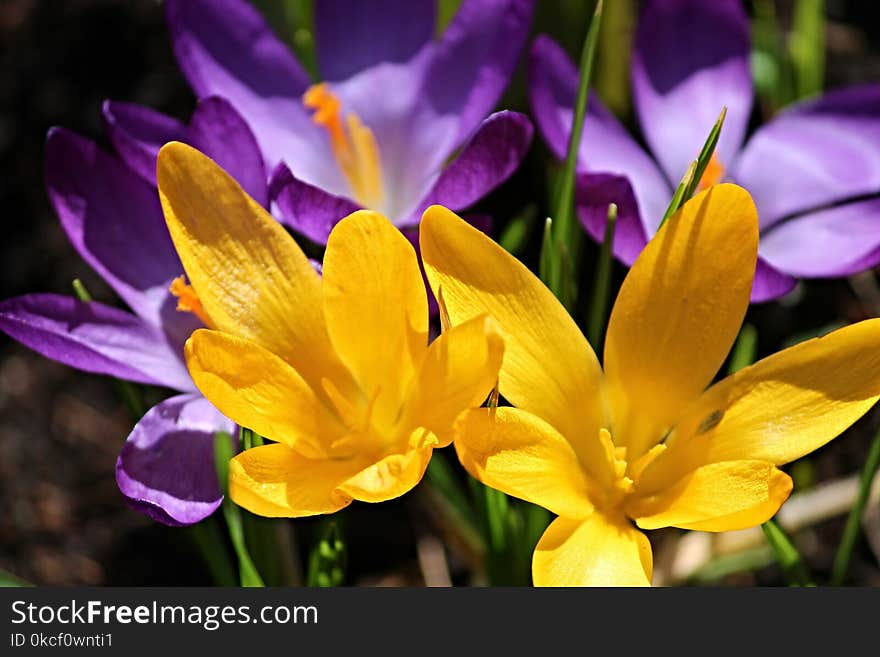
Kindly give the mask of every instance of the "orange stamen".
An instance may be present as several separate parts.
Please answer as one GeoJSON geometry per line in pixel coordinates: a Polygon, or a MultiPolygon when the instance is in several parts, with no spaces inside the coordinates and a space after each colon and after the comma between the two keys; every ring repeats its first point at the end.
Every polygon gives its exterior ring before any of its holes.
{"type": "Polygon", "coordinates": [[[726,169],[717,154],[713,153],[699,182],[697,188],[699,192],[721,182],[726,174],[726,169]]]}
{"type": "Polygon", "coordinates": [[[313,121],[328,132],[333,153],[339,167],[350,187],[355,200],[366,207],[375,208],[381,203],[384,191],[378,145],[372,131],[364,125],[356,114],[348,113],[343,121],[341,103],[336,95],[331,91],[325,82],[310,87],[303,96],[303,103],[308,108],[314,110],[313,121]]]}
{"type": "Polygon", "coordinates": [[[213,325],[203,308],[199,298],[193,287],[186,283],[185,275],[181,275],[173,280],[168,290],[178,299],[176,310],[183,312],[190,312],[197,316],[208,328],[213,328],[213,325]]]}

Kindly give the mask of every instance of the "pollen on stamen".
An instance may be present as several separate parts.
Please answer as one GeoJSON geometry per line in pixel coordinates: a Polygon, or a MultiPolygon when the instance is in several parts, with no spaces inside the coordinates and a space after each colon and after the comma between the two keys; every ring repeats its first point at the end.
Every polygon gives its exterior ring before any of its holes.
{"type": "Polygon", "coordinates": [[[305,107],[314,111],[312,118],[315,124],[325,129],[328,134],[333,155],[352,192],[352,197],[365,207],[376,208],[383,200],[384,190],[378,144],[372,131],[352,112],[348,113],[343,121],[342,112],[342,103],[325,82],[310,86],[303,96],[303,103],[305,107]]]}
{"type": "Polygon", "coordinates": [[[713,153],[702,175],[698,184],[697,189],[701,191],[721,182],[724,178],[726,174],[726,168],[717,154],[713,153]]]}
{"type": "Polygon", "coordinates": [[[187,284],[185,276],[181,275],[174,279],[170,285],[169,290],[178,300],[176,311],[189,312],[195,315],[204,323],[206,327],[212,328],[213,325],[203,308],[200,300],[197,294],[191,285],[187,284]]]}

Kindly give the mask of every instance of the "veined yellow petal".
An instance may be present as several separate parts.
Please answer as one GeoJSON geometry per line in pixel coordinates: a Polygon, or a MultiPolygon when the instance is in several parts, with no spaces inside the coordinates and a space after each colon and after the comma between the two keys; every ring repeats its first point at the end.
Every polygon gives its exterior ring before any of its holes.
{"type": "Polygon", "coordinates": [[[240,425],[248,427],[272,440],[284,443],[311,457],[328,456],[330,445],[345,432],[345,428],[303,379],[289,364],[254,342],[214,330],[201,329],[195,332],[186,343],[185,354],[189,371],[196,385],[205,397],[225,415],[240,425]]]}
{"type": "Polygon", "coordinates": [[[339,222],[330,234],[323,265],[323,304],[331,341],[336,351],[358,381],[367,398],[372,400],[379,390],[374,411],[380,423],[388,424],[397,416],[402,400],[412,381],[427,348],[428,332],[428,311],[426,290],[413,247],[400,231],[384,217],[374,212],[357,211],[339,222]]]}
{"type": "Polygon", "coordinates": [[[522,409],[500,407],[496,409],[483,408],[470,410],[461,416],[457,424],[455,446],[459,459],[470,474],[488,486],[544,507],[556,514],[569,518],[582,519],[592,514],[591,486],[571,445],[554,428],[538,417],[522,409]]]}
{"type": "Polygon", "coordinates": [[[158,187],[167,225],[187,275],[204,309],[217,329],[250,339],[285,359],[317,390],[323,377],[345,380],[348,376],[331,349],[322,312],[320,278],[292,237],[222,169],[202,153],[181,143],[171,142],[160,150],[157,165],[158,187]]]}
{"type": "Polygon", "coordinates": [[[238,455],[230,461],[229,474],[229,490],[232,501],[257,515],[272,517],[299,517],[331,513],[342,509],[352,501],[351,496],[339,490],[339,486],[363,466],[363,461],[351,459],[334,460],[326,459],[310,459],[282,444],[274,443],[250,449],[238,455]]]}
{"type": "Polygon", "coordinates": [[[601,394],[602,374],[595,355],[570,315],[548,289],[523,265],[484,234],[441,206],[432,206],[425,211],[420,227],[420,245],[427,275],[436,296],[443,298],[454,326],[486,312],[497,321],[505,341],[505,353],[499,379],[500,391],[512,404],[544,419],[570,441],[587,469],[597,475],[605,467],[602,449],[597,440],[599,428],[605,424],[605,412],[601,394]]]}
{"type": "Polygon", "coordinates": [[[758,525],[771,518],[790,495],[792,488],[792,480],[768,461],[740,460],[715,463],[698,468],[668,488],[653,496],[634,499],[627,507],[627,513],[636,519],[638,526],[643,529],[655,529],[669,526],[713,532],[738,530],[758,525]]]}
{"type": "Polygon", "coordinates": [[[421,481],[433,451],[432,446],[410,450],[404,453],[391,454],[368,466],[339,485],[339,490],[355,499],[366,502],[381,502],[401,496],[412,489],[421,481]]]}
{"type": "Polygon", "coordinates": [[[672,426],[686,406],[704,390],[719,369],[735,339],[748,305],[757,256],[758,218],[754,203],[745,189],[726,183],[696,195],[668,220],[639,256],[621,287],[609,321],[604,362],[609,397],[614,417],[614,441],[627,446],[631,458],[646,451],[661,439],[663,431],[672,426]]]}
{"type": "Polygon", "coordinates": [[[462,411],[479,406],[486,398],[497,380],[504,350],[504,344],[495,322],[485,315],[455,326],[441,334],[430,346],[418,375],[417,387],[409,403],[410,424],[425,427],[436,435],[441,447],[450,444],[454,438],[453,424],[462,411]]]}
{"type": "Polygon", "coordinates": [[[824,445],[845,430],[871,408],[880,397],[880,319],[871,319],[840,329],[820,338],[809,340],[777,353],[735,373],[710,388],[687,411],[667,442],[668,449],[646,468],[638,486],[647,491],[659,490],[702,464],[724,461],[750,459],[767,461],[779,465],[795,460],[824,445]]]}
{"type": "Polygon", "coordinates": [[[649,586],[652,578],[652,553],[650,543],[647,537],[622,517],[607,517],[597,511],[585,519],[577,520],[558,518],[548,527],[537,545],[532,562],[533,582],[535,586],[602,586],[606,587],[649,586]]]}

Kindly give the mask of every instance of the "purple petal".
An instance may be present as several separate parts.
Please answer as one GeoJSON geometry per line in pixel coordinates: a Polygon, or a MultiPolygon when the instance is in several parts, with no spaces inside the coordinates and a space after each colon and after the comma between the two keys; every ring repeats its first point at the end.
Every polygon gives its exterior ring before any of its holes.
{"type": "Polygon", "coordinates": [[[80,254],[107,282],[137,314],[153,324],[161,324],[163,312],[167,311],[170,281],[184,272],[167,230],[156,190],[120,162],[107,155],[92,142],[64,129],[54,128],[49,133],[46,148],[46,177],[49,198],[71,242],[80,254]]]}
{"type": "Polygon", "coordinates": [[[632,60],[633,101],[646,140],[671,181],[677,185],[692,160],[696,158],[723,106],[727,106],[727,114],[716,152],[724,165],[731,165],[743,140],[753,102],[753,90],[749,61],[750,44],[748,20],[740,0],[649,0],[640,17],[632,60]]]}
{"type": "Polygon", "coordinates": [[[757,262],[750,299],[752,303],[760,303],[774,300],[783,296],[793,290],[797,282],[795,278],[778,270],[768,263],[764,258],[759,255],[757,262]]]}
{"type": "Polygon", "coordinates": [[[648,241],[640,218],[638,205],[630,183],[626,177],[603,173],[593,174],[584,173],[577,176],[576,185],[576,210],[581,223],[593,240],[600,244],[604,241],[609,205],[615,203],[618,209],[614,235],[613,254],[627,266],[631,266],[648,241]]]}
{"type": "Polygon", "coordinates": [[[239,114],[226,99],[215,96],[200,100],[185,133],[184,141],[206,154],[235,179],[253,199],[265,207],[268,203],[268,190],[266,170],[259,148],[251,130],[239,114]]]}
{"type": "MultiPolygon", "coordinates": [[[[590,99],[579,150],[578,170],[582,171],[610,173],[628,178],[635,198],[645,234],[652,235],[656,231],[672,195],[672,189],[655,163],[635,141],[594,94],[590,99]]],[[[577,91],[578,77],[577,69],[562,49],[547,36],[539,36],[532,47],[530,61],[530,101],[540,130],[552,151],[561,161],[566,156],[573,118],[573,108],[577,91]]]]}
{"type": "Polygon", "coordinates": [[[880,85],[862,85],[830,92],[816,100],[793,106],[757,131],[745,148],[735,165],[733,178],[748,189],[755,199],[764,229],[782,218],[861,195],[880,191],[880,85]]]}
{"type": "Polygon", "coordinates": [[[839,277],[854,274],[874,266],[880,262],[880,199],[850,203],[829,209],[811,213],[777,224],[762,235],[760,249],[762,256],[775,267],[795,277],[814,278],[839,277]]]}
{"type": "Polygon", "coordinates": [[[205,399],[197,394],[185,394],[168,399],[149,410],[137,424],[127,439],[116,464],[116,478],[118,486],[133,508],[164,524],[178,526],[193,524],[209,516],[221,503],[223,498],[216,476],[214,460],[214,433],[221,430],[233,435],[236,426],[223,416],[205,399]]]}
{"type": "Polygon", "coordinates": [[[436,10],[436,0],[428,0],[323,0],[315,5],[316,40],[320,71],[323,78],[330,81],[344,80],[366,69],[382,63],[405,63],[433,39],[436,10]],[[388,29],[393,26],[393,38],[389,38],[388,29]]]}
{"type": "Polygon", "coordinates": [[[437,45],[437,51],[426,77],[425,95],[428,103],[437,115],[456,115],[458,127],[456,139],[459,143],[468,137],[497,104],[515,69],[529,33],[535,4],[534,0],[464,0],[437,45]]]}
{"type": "Polygon", "coordinates": [[[182,70],[198,97],[219,96],[227,98],[246,121],[255,135],[270,170],[285,157],[296,160],[295,172],[312,182],[339,179],[339,174],[327,147],[325,134],[315,126],[302,103],[302,95],[311,83],[308,76],[285,45],[277,38],[260,13],[244,0],[166,0],[166,14],[175,55],[182,70]]]}
{"type": "Polygon", "coordinates": [[[426,199],[420,204],[419,211],[409,218],[414,223],[418,223],[421,211],[433,204],[440,204],[454,211],[465,209],[488,194],[507,179],[518,168],[530,145],[533,133],[532,125],[526,116],[516,112],[502,111],[492,115],[484,121],[469,143],[464,147],[461,153],[442,173],[426,199]]]}
{"type": "MultiPolygon", "coordinates": [[[[408,221],[435,183],[444,164],[494,108],[512,73],[527,34],[533,8],[533,0],[465,0],[440,40],[421,50],[405,64],[380,63],[334,86],[345,110],[355,112],[375,135],[379,146],[386,197],[377,208],[396,222],[408,221]]],[[[342,179],[332,186],[327,179],[307,176],[288,159],[295,176],[334,194],[344,196],[348,187],[342,179]]]]}
{"type": "MultiPolygon", "coordinates": [[[[458,144],[454,140],[458,120],[454,116],[442,117],[425,114],[421,89],[433,50],[427,48],[407,64],[379,64],[331,87],[342,103],[343,112],[356,114],[375,136],[379,151],[385,196],[377,208],[393,220],[407,217],[430,188],[439,173],[440,168],[458,144]]],[[[299,174],[292,160],[288,160],[293,171],[298,177],[318,186],[333,195],[344,196],[351,194],[349,184],[340,177],[336,183],[310,180],[299,174]]]]}
{"type": "Polygon", "coordinates": [[[161,146],[170,141],[183,139],[185,129],[182,123],[173,118],[146,107],[131,103],[112,101],[104,101],[102,109],[105,129],[114,147],[122,160],[152,186],[156,187],[156,157],[161,146]]]}
{"type": "Polygon", "coordinates": [[[573,111],[577,91],[578,79],[577,69],[563,49],[548,36],[541,34],[534,39],[529,55],[529,99],[538,128],[543,138],[555,156],[561,160],[566,156],[571,130],[573,111]]]}
{"type": "Polygon", "coordinates": [[[332,195],[295,177],[283,162],[278,166],[273,174],[270,188],[271,198],[277,205],[280,211],[282,222],[311,241],[322,245],[326,244],[329,234],[338,221],[359,209],[359,205],[345,198],[332,195]]]}
{"type": "Polygon", "coordinates": [[[51,294],[31,294],[0,301],[0,328],[11,337],[44,356],[80,370],[147,384],[164,386],[183,391],[194,390],[194,385],[184,365],[182,344],[173,345],[161,331],[129,313],[95,302],[82,302],[74,298],[51,294]]]}

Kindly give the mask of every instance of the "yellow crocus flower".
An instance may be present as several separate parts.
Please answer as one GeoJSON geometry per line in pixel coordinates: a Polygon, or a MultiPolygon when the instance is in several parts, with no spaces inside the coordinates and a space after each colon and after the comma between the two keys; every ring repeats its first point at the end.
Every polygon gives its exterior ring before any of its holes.
{"type": "Polygon", "coordinates": [[[880,396],[880,319],[864,321],[779,352],[710,386],[734,342],[747,309],[757,255],[758,219],[752,199],[744,189],[724,183],[699,194],[669,219],[640,255],[625,279],[610,317],[602,370],[591,347],[561,304],[530,271],[487,237],[442,207],[428,208],[421,224],[421,248],[429,280],[434,290],[441,289],[453,327],[487,312],[498,321],[506,346],[498,389],[514,407],[471,410],[460,418],[455,445],[461,462],[473,476],[492,487],[542,506],[559,516],[547,529],[534,552],[532,570],[535,585],[649,585],[652,577],[652,551],[643,529],[674,527],[714,532],[743,529],[769,520],[791,493],[792,480],[777,467],[823,446],[867,412],[880,396]]]}
{"type": "Polygon", "coordinates": [[[186,363],[197,387],[223,414],[274,442],[239,453],[230,464],[229,492],[234,502],[259,515],[292,517],[333,513],[356,499],[375,503],[403,495],[420,481],[434,449],[451,443],[453,423],[462,410],[479,405],[495,385],[504,347],[491,319],[484,315],[454,327],[428,345],[428,308],[426,291],[414,249],[400,231],[381,215],[361,210],[340,221],[330,235],[320,276],[291,236],[228,175],[204,154],[174,141],[161,149],[157,166],[160,197],[170,233],[190,283],[189,306],[200,308],[210,329],[197,330],[186,343],[186,363]]]}

